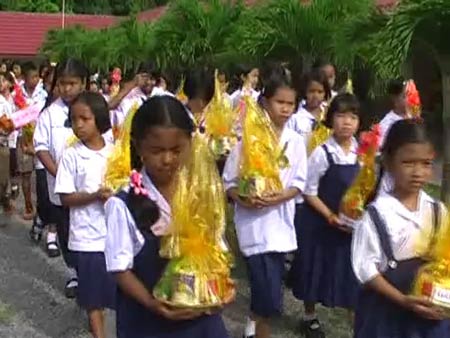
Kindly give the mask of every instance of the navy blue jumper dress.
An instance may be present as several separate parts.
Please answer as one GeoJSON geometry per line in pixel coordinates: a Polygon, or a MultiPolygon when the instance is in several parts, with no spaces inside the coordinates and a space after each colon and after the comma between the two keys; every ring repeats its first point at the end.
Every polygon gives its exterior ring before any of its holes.
{"type": "MultiPolygon", "coordinates": [[[[445,338],[450,337],[450,320],[438,321],[433,321],[424,319],[392,302],[388,299],[368,288],[360,289],[355,315],[355,323],[354,338],[445,338]]],[[[415,258],[401,261],[397,261],[394,257],[390,239],[386,229],[385,223],[374,206],[369,206],[368,211],[371,218],[376,228],[380,240],[381,246],[389,262],[387,271],[383,273],[383,277],[390,283],[404,294],[410,294],[413,282],[419,269],[426,262],[420,258],[415,258]]],[[[439,228],[440,221],[438,215],[439,214],[438,203],[434,203],[434,233],[436,234],[439,228]]]]}
{"type": "MultiPolygon", "coordinates": [[[[216,314],[209,316],[204,316],[193,320],[185,321],[171,321],[154,313],[139,303],[134,299],[125,294],[118,288],[116,313],[117,333],[117,338],[227,338],[229,337],[220,314],[216,314]]],[[[162,275],[168,261],[159,257],[160,239],[150,232],[142,232],[145,242],[144,246],[135,258],[132,271],[136,276],[148,289],[151,292],[162,275]]],[[[127,197],[127,192],[122,192],[116,195],[126,203],[127,197]]]]}
{"type": "MultiPolygon", "coordinates": [[[[331,226],[326,219],[310,206],[306,202],[301,215],[301,220],[299,228],[299,248],[294,259],[292,273],[293,293],[296,298],[310,303],[320,303],[328,307],[353,308],[356,302],[358,283],[353,271],[351,263],[351,245],[352,235],[331,226]]],[[[341,201],[343,196],[354,180],[359,171],[359,163],[351,164],[336,164],[333,159],[326,145],[322,145],[329,164],[329,168],[319,182],[318,196],[334,213],[338,214],[341,201]]]]}

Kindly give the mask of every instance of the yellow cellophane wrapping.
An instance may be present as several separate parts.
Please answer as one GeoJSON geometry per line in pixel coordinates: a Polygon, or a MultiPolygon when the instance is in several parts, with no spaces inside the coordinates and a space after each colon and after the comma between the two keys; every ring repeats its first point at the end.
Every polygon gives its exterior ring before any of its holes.
{"type": "Polygon", "coordinates": [[[340,212],[343,216],[344,219],[348,217],[351,220],[358,220],[363,214],[367,200],[372,195],[375,188],[377,178],[376,171],[376,158],[380,143],[380,126],[375,124],[369,132],[362,133],[358,153],[358,158],[361,168],[358,174],[353,182],[346,192],[342,199],[340,207],[340,212]]]}
{"type": "Polygon", "coordinates": [[[327,108],[324,108],[321,115],[320,120],[317,125],[315,129],[312,132],[309,139],[307,147],[307,152],[308,156],[319,146],[326,142],[326,141],[332,134],[332,130],[325,126],[323,122],[326,116],[326,112],[327,108]]]}
{"type": "Polygon", "coordinates": [[[224,240],[226,221],[226,202],[222,182],[217,170],[213,154],[210,150],[206,136],[197,132],[194,137],[192,147],[192,152],[186,162],[180,169],[175,182],[174,193],[171,204],[172,214],[170,234],[162,238],[160,253],[161,257],[170,259],[161,279],[155,287],[153,293],[156,298],[173,306],[192,308],[209,308],[223,305],[234,293],[234,285],[230,277],[231,256],[224,240]]]}
{"type": "Polygon", "coordinates": [[[130,146],[131,138],[131,127],[133,118],[139,107],[138,103],[135,103],[128,113],[122,127],[119,130],[119,135],[115,142],[114,149],[107,161],[107,165],[104,180],[104,186],[114,191],[117,191],[129,183],[129,177],[131,170],[130,146]]]}
{"type": "Polygon", "coordinates": [[[236,121],[236,114],[233,110],[229,101],[224,97],[218,77],[218,73],[216,70],[215,75],[215,91],[212,99],[205,110],[205,124],[206,132],[209,138],[209,143],[214,155],[218,158],[228,154],[236,143],[237,139],[233,129],[236,121]]]}
{"type": "Polygon", "coordinates": [[[445,213],[446,218],[441,222],[440,231],[436,234],[435,245],[430,245],[431,236],[426,234],[422,235],[418,245],[418,251],[422,252],[428,249],[428,257],[429,261],[420,269],[414,284],[413,294],[422,297],[426,297],[433,303],[438,306],[442,307],[446,315],[450,318],[450,231],[448,215],[445,213]]]}
{"type": "Polygon", "coordinates": [[[283,188],[279,173],[281,169],[288,166],[289,164],[284,153],[286,149],[281,147],[272,122],[266,112],[262,110],[256,102],[250,97],[245,97],[246,114],[242,131],[242,146],[240,162],[239,185],[239,195],[244,196],[262,197],[272,195],[280,192],[283,188]]]}
{"type": "Polygon", "coordinates": [[[187,96],[184,91],[184,86],[185,80],[186,79],[182,78],[180,85],[176,93],[176,98],[181,102],[184,104],[186,104],[188,100],[187,96]]]}
{"type": "Polygon", "coordinates": [[[30,151],[32,151],[33,147],[33,139],[34,131],[36,123],[34,122],[30,122],[32,123],[29,123],[23,127],[22,128],[22,132],[21,145],[23,149],[25,152],[30,151]]]}

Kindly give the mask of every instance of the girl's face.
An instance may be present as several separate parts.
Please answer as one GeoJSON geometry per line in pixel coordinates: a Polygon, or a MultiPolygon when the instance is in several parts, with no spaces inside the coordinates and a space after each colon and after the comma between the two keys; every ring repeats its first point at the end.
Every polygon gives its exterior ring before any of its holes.
{"type": "Polygon", "coordinates": [[[433,146],[429,143],[410,143],[402,146],[393,154],[392,158],[387,160],[387,168],[393,177],[395,184],[395,190],[403,194],[407,194],[418,193],[431,178],[433,173],[432,168],[433,168],[434,152],[433,146]]]}
{"type": "Polygon", "coordinates": [[[5,93],[9,93],[12,85],[11,85],[10,81],[7,80],[4,76],[0,76],[0,93],[5,94],[5,93]]]}
{"type": "Polygon", "coordinates": [[[145,137],[136,144],[138,153],[148,174],[157,186],[165,186],[171,183],[179,167],[189,150],[190,146],[190,136],[184,131],[176,127],[158,127],[149,128],[145,137]]]}
{"type": "Polygon", "coordinates": [[[84,143],[88,143],[101,135],[97,127],[94,114],[92,112],[90,107],[84,103],[80,102],[76,102],[71,108],[71,118],[72,128],[76,136],[84,143]]]}
{"type": "Polygon", "coordinates": [[[7,65],[4,63],[3,62],[0,66],[0,72],[4,72],[3,73],[7,72],[7,65]]]}
{"type": "Polygon", "coordinates": [[[26,74],[25,81],[25,85],[28,87],[26,88],[35,89],[38,84],[40,80],[40,78],[37,70],[32,70],[34,71],[30,71],[26,74]]]}
{"type": "Polygon", "coordinates": [[[296,92],[292,88],[286,87],[282,87],[276,90],[275,95],[270,98],[264,98],[263,105],[276,127],[283,128],[285,124],[289,119],[292,115],[296,107],[296,92]]]}
{"type": "Polygon", "coordinates": [[[72,102],[80,93],[84,91],[86,84],[80,77],[72,76],[63,76],[58,79],[58,89],[60,97],[67,103],[72,102]]]}
{"type": "Polygon", "coordinates": [[[108,94],[109,92],[109,85],[108,80],[104,79],[101,83],[102,91],[104,94],[108,94]]]}
{"type": "Polygon", "coordinates": [[[393,107],[394,111],[400,114],[405,114],[406,112],[406,94],[404,91],[403,93],[397,96],[393,99],[393,107]]]}
{"type": "Polygon", "coordinates": [[[255,68],[254,68],[245,76],[243,76],[244,86],[246,85],[254,89],[257,87],[259,80],[259,69],[255,68]]]}
{"type": "Polygon", "coordinates": [[[315,81],[311,81],[308,85],[307,87],[306,96],[306,103],[308,108],[310,109],[314,109],[319,108],[321,104],[325,99],[325,90],[324,86],[320,83],[315,81]]]}
{"type": "Polygon", "coordinates": [[[162,76],[159,80],[159,87],[164,90],[167,90],[167,83],[166,81],[162,76]]]}
{"type": "Polygon", "coordinates": [[[21,66],[17,64],[14,64],[12,70],[16,78],[20,77],[21,75],[21,66]]]}
{"type": "Polygon", "coordinates": [[[142,73],[141,75],[140,73],[142,80],[142,84],[140,87],[143,93],[147,95],[150,95],[152,92],[156,84],[156,79],[150,74],[146,73],[142,73]]]}
{"type": "Polygon", "coordinates": [[[333,119],[333,123],[332,127],[334,136],[339,139],[348,139],[354,136],[357,131],[359,127],[359,116],[350,111],[346,112],[338,112],[334,114],[333,119]]]}
{"type": "Polygon", "coordinates": [[[327,77],[330,88],[334,88],[336,79],[336,72],[334,66],[330,64],[329,64],[322,67],[322,70],[326,77],[327,77]]]}
{"type": "Polygon", "coordinates": [[[99,90],[97,83],[93,82],[91,83],[90,83],[89,87],[89,91],[95,93],[97,93],[99,90]]]}

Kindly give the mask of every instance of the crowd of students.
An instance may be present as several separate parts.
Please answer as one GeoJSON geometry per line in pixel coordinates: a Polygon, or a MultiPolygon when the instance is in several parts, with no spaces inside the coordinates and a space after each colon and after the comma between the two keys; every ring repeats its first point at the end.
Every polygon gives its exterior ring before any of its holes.
{"type": "MultiPolygon", "coordinates": [[[[244,198],[239,194],[239,167],[242,150],[240,142],[230,152],[223,169],[224,192],[234,206],[234,224],[241,254],[246,262],[250,291],[249,315],[244,330],[244,337],[270,338],[271,320],[282,315],[283,286],[288,286],[305,307],[300,322],[301,334],[309,338],[326,337],[316,312],[316,305],[348,309],[356,338],[433,338],[450,337],[450,324],[441,310],[427,300],[409,295],[412,283],[426,253],[416,251],[416,240],[425,232],[436,233],[444,229],[445,207],[424,192],[424,185],[431,179],[434,151],[424,122],[409,117],[405,103],[405,89],[402,81],[392,81],[387,89],[392,108],[380,123],[382,138],[380,179],[374,196],[362,218],[353,222],[343,222],[339,215],[340,201],[359,171],[357,134],[360,128],[361,107],[356,95],[335,91],[336,72],[332,64],[322,63],[305,75],[294,74],[284,65],[274,64],[260,70],[257,66],[239,66],[232,80],[234,89],[229,89],[230,80],[224,72],[218,74],[221,89],[233,107],[238,107],[246,96],[254,98],[270,118],[289,165],[279,171],[284,191],[270,197],[244,198]],[[308,155],[307,146],[310,136],[325,115],[324,124],[332,130],[332,136],[308,155]],[[286,256],[293,253],[293,259],[286,272],[286,256]]],[[[108,307],[116,311],[117,334],[119,338],[224,338],[229,336],[220,314],[171,307],[155,299],[151,294],[167,262],[159,256],[159,240],[169,231],[171,210],[171,185],[184,154],[188,150],[194,129],[205,130],[203,113],[214,93],[214,73],[205,67],[185,73],[183,90],[186,96],[183,100],[168,88],[169,79],[155,70],[152,63],[141,64],[133,80],[122,84],[118,93],[110,95],[111,78],[90,77],[87,67],[77,60],[68,59],[55,66],[47,65],[40,70],[32,63],[24,63],[20,72],[17,64],[11,73],[0,67],[0,114],[12,117],[15,111],[13,88],[20,85],[29,105],[45,100],[45,105],[36,122],[32,150],[21,145],[21,130],[0,133],[0,189],[5,215],[13,214],[14,180],[21,179],[25,201],[24,219],[33,219],[30,237],[38,243],[47,226],[47,252],[50,257],[62,255],[70,273],[65,289],[67,297],[75,298],[88,314],[93,337],[105,338],[103,310],[108,307]],[[133,167],[142,174],[140,179],[133,178],[128,188],[116,193],[105,187],[103,180],[108,158],[114,150],[115,129],[120,129],[132,108],[138,108],[131,125],[131,150],[133,167]],[[36,209],[32,205],[31,180],[33,169],[36,174],[36,209]]],[[[241,130],[242,116],[236,122],[237,134],[241,130]]]]}

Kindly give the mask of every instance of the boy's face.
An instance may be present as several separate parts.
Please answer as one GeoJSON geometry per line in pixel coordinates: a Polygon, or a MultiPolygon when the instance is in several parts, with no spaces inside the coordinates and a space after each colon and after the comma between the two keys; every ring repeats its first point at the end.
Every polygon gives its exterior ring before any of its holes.
{"type": "Polygon", "coordinates": [[[31,70],[26,74],[25,81],[25,86],[28,88],[34,89],[36,87],[40,80],[39,74],[37,70],[31,70]]]}

